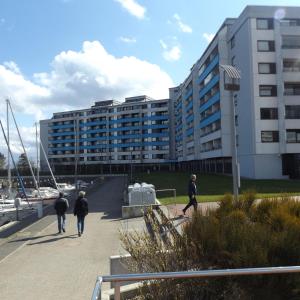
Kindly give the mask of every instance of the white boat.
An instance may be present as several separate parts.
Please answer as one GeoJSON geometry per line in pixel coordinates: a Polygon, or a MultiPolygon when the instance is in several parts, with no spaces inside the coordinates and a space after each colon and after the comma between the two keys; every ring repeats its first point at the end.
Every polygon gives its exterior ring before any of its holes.
{"type": "Polygon", "coordinates": [[[67,183],[57,183],[57,186],[58,190],[63,192],[67,194],[76,189],[75,186],[67,183]]]}

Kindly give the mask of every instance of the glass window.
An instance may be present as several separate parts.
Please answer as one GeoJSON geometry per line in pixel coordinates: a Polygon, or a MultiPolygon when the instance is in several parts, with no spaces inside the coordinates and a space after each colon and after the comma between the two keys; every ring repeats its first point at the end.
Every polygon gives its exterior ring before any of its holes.
{"type": "Polygon", "coordinates": [[[275,28],[274,27],[273,23],[273,19],[257,19],[256,21],[257,29],[263,30],[267,30],[275,28]]]}
{"type": "Polygon", "coordinates": [[[275,74],[276,72],[276,64],[274,63],[259,63],[258,66],[258,72],[261,74],[275,74]]]}
{"type": "Polygon", "coordinates": [[[278,119],[278,109],[276,108],[261,108],[260,110],[261,118],[262,120],[273,119],[278,119]]]}
{"type": "Polygon", "coordinates": [[[259,40],[261,41],[257,41],[257,48],[259,52],[274,52],[275,50],[275,42],[273,41],[267,41],[259,40]]]}
{"type": "Polygon", "coordinates": [[[300,26],[300,19],[283,19],[280,21],[281,25],[282,26],[287,27],[291,27],[300,26]]]}
{"type": "Polygon", "coordinates": [[[288,119],[300,119],[300,105],[289,105],[285,106],[285,118],[288,119]]]}
{"type": "Polygon", "coordinates": [[[282,48],[285,49],[300,49],[300,36],[292,35],[285,35],[283,36],[282,37],[282,48]]]}
{"type": "Polygon", "coordinates": [[[300,83],[284,83],[284,95],[290,96],[299,95],[300,95],[300,83]]]}
{"type": "Polygon", "coordinates": [[[286,133],[287,144],[288,143],[295,143],[297,140],[297,135],[295,131],[289,131],[289,129],[286,133]]]}
{"type": "Polygon", "coordinates": [[[277,86],[275,85],[260,85],[259,88],[259,96],[262,97],[268,97],[277,96],[277,86]]]}
{"type": "Polygon", "coordinates": [[[280,142],[279,141],[279,132],[277,131],[261,131],[261,142],[266,143],[280,142]]]}
{"type": "Polygon", "coordinates": [[[300,72],[300,60],[298,59],[283,59],[283,71],[286,72],[300,72]]]}

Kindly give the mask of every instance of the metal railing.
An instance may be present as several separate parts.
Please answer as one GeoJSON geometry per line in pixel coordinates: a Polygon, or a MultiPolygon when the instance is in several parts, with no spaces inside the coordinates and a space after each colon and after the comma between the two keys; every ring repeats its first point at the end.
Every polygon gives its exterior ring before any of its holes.
{"type": "Polygon", "coordinates": [[[289,273],[296,273],[300,272],[300,266],[286,266],[284,267],[276,267],[254,268],[230,269],[211,270],[197,271],[168,272],[154,273],[127,274],[121,275],[101,276],[97,277],[95,286],[92,297],[92,300],[101,300],[101,288],[103,282],[115,282],[115,287],[114,300],[120,300],[120,283],[126,281],[139,281],[152,280],[175,279],[205,278],[214,277],[234,276],[249,275],[278,274],[289,273]]]}

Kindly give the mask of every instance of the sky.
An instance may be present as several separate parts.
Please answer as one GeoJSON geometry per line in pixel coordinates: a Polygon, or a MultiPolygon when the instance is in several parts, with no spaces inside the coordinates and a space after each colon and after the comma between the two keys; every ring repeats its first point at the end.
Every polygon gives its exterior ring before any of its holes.
{"type": "MultiPolygon", "coordinates": [[[[36,121],[49,118],[56,112],[73,109],[87,108],[95,101],[114,99],[121,101],[126,97],[146,94],[151,97],[159,99],[168,97],[168,89],[183,82],[192,66],[201,55],[225,19],[229,17],[238,17],[246,5],[257,5],[300,6],[300,0],[270,0],[250,1],[243,0],[209,1],[187,0],[0,0],[0,119],[6,127],[5,108],[5,99],[10,99],[26,148],[33,157],[35,145],[35,129],[33,125],[36,121]]],[[[15,129],[11,128],[12,151],[17,155],[22,152],[15,129]]],[[[0,134],[0,152],[6,153],[3,136],[0,134]]]]}

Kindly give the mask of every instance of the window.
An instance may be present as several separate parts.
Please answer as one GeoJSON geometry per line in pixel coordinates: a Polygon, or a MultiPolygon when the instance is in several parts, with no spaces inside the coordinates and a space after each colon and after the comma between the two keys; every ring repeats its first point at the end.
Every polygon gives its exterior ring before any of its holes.
{"type": "Polygon", "coordinates": [[[284,95],[290,96],[299,95],[300,95],[300,83],[284,83],[284,95]]]}
{"type": "Polygon", "coordinates": [[[277,86],[275,85],[260,85],[259,88],[259,96],[262,97],[266,97],[277,96],[277,86]]]}
{"type": "Polygon", "coordinates": [[[300,36],[290,35],[285,35],[283,36],[282,37],[282,48],[285,49],[300,49],[300,36]]]}
{"type": "Polygon", "coordinates": [[[258,66],[258,70],[259,74],[276,74],[276,64],[274,63],[259,63],[258,66]]]}
{"type": "Polygon", "coordinates": [[[274,119],[278,119],[278,109],[276,108],[261,108],[260,111],[261,119],[263,120],[274,119]]]}
{"type": "Polygon", "coordinates": [[[264,143],[268,143],[279,142],[279,132],[277,131],[261,131],[261,142],[264,143]]]}
{"type": "Polygon", "coordinates": [[[273,41],[266,41],[260,40],[262,41],[257,41],[257,48],[259,52],[274,52],[275,50],[275,42],[273,41]]]}
{"type": "Polygon", "coordinates": [[[300,26],[300,19],[283,19],[279,22],[281,22],[281,26],[288,27],[293,27],[300,26]]]}
{"type": "Polygon", "coordinates": [[[283,62],[283,71],[286,72],[300,72],[300,60],[298,59],[284,59],[283,62]]]}
{"type": "Polygon", "coordinates": [[[300,143],[300,130],[298,129],[290,129],[286,131],[286,142],[289,143],[300,143]]]}
{"type": "Polygon", "coordinates": [[[256,21],[257,29],[262,30],[267,30],[272,29],[274,28],[274,24],[273,19],[257,19],[256,21]]]}
{"type": "Polygon", "coordinates": [[[300,119],[300,105],[289,105],[285,106],[285,118],[288,119],[300,119]]]}

